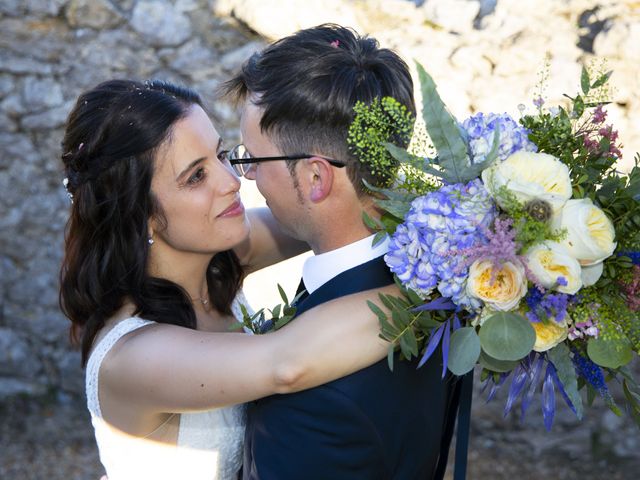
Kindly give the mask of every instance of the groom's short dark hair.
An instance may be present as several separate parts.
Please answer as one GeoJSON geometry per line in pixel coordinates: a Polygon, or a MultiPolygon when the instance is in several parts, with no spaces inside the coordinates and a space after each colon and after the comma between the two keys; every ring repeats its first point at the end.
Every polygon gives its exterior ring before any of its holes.
{"type": "Polygon", "coordinates": [[[260,125],[262,132],[266,132],[284,154],[315,153],[346,161],[350,178],[359,194],[364,192],[362,180],[373,181],[372,173],[350,154],[347,141],[348,129],[354,117],[353,108],[357,101],[371,103],[374,99],[391,96],[415,114],[412,81],[407,64],[392,50],[380,48],[376,39],[366,36],[361,36],[351,29],[332,24],[325,24],[316,27],[302,30],[279,40],[251,56],[242,67],[240,73],[225,84],[222,91],[240,101],[255,93],[254,102],[264,110],[260,125]]]}

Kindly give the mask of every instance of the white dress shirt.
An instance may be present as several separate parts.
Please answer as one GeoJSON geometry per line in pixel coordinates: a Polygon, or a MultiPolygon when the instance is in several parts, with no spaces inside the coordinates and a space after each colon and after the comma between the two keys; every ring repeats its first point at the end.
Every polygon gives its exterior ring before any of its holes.
{"type": "Polygon", "coordinates": [[[304,263],[302,276],[307,292],[311,294],[324,284],[338,275],[350,269],[374,259],[387,253],[389,246],[389,238],[388,236],[374,247],[372,245],[375,234],[355,242],[325,253],[309,257],[304,263]]]}

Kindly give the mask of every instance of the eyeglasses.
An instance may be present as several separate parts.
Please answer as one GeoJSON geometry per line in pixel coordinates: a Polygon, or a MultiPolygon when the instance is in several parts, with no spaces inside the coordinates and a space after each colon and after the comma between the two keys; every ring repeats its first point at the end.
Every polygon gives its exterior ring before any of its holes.
{"type": "Polygon", "coordinates": [[[250,169],[252,164],[269,161],[284,160],[295,160],[306,159],[316,157],[324,159],[330,164],[338,168],[342,168],[346,166],[344,162],[318,155],[304,154],[299,154],[283,156],[261,157],[252,157],[243,144],[239,144],[226,153],[226,155],[235,172],[240,176],[245,176],[250,169]]]}

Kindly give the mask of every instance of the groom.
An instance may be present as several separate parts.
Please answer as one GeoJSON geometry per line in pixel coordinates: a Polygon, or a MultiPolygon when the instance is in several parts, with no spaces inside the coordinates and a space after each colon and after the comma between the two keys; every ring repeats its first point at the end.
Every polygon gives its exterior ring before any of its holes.
{"type": "MultiPolygon", "coordinates": [[[[379,48],[375,39],[358,36],[354,31],[334,25],[321,25],[281,39],[250,58],[237,76],[227,84],[227,91],[245,104],[240,124],[245,148],[235,149],[232,155],[246,167],[246,178],[254,179],[276,218],[290,235],[307,242],[315,253],[303,266],[303,287],[309,293],[298,302],[298,314],[337,297],[394,283],[383,257],[387,250],[387,241],[372,247],[372,234],[362,222],[362,211],[377,217],[373,200],[364,189],[363,180],[376,181],[366,164],[361,163],[349,153],[347,134],[356,101],[371,102],[375,97],[391,96],[415,113],[412,82],[407,66],[393,51],[379,48]]],[[[418,370],[415,363],[396,360],[392,373],[385,360],[341,379],[300,393],[270,396],[250,404],[245,441],[244,480],[439,479],[443,477],[455,414],[455,381],[449,377],[441,380],[441,354],[436,355],[418,370]]]]}

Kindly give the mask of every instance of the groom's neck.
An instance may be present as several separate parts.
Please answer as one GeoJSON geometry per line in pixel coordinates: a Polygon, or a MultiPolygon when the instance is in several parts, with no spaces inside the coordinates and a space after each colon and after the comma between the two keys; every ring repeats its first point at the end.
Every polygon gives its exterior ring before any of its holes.
{"type": "Polygon", "coordinates": [[[324,253],[335,250],[358,241],[371,235],[372,233],[363,225],[358,227],[340,231],[338,229],[334,232],[322,235],[310,242],[310,245],[315,255],[324,253]]]}

